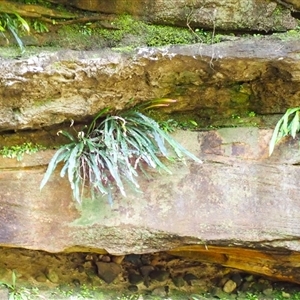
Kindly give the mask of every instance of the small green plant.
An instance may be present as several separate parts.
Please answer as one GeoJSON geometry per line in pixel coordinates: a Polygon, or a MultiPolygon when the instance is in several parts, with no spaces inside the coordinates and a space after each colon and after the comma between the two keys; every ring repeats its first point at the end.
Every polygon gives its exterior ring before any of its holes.
{"type": "Polygon", "coordinates": [[[300,107],[295,107],[297,108],[291,108],[286,111],[286,112],[280,119],[277,123],[273,132],[273,133],[269,146],[269,156],[273,153],[275,146],[283,137],[290,135],[295,139],[296,135],[300,130],[300,107]]]}
{"type": "Polygon", "coordinates": [[[158,122],[159,125],[161,129],[168,133],[170,133],[175,132],[175,131],[178,126],[178,122],[173,119],[169,119],[165,121],[162,121],[158,122]]]}
{"type": "Polygon", "coordinates": [[[79,32],[85,35],[90,36],[92,35],[93,31],[91,27],[92,23],[88,22],[90,23],[87,23],[83,25],[79,28],[79,32]]]}
{"type": "Polygon", "coordinates": [[[160,46],[172,44],[184,44],[195,43],[195,37],[188,29],[182,28],[175,28],[170,26],[156,25],[148,25],[146,28],[147,35],[146,44],[149,46],[160,46]]]}
{"type": "Polygon", "coordinates": [[[133,295],[135,294],[128,295],[124,294],[124,295],[119,296],[115,299],[118,300],[137,300],[139,299],[139,295],[133,295]]]}
{"type": "Polygon", "coordinates": [[[83,298],[93,299],[94,297],[94,293],[92,292],[96,289],[93,287],[94,288],[89,288],[87,285],[83,284],[81,287],[80,294],[83,298]]]}
{"type": "Polygon", "coordinates": [[[41,150],[47,149],[43,146],[38,144],[34,144],[30,142],[27,142],[20,145],[16,145],[8,147],[9,146],[4,146],[0,151],[0,155],[1,155],[6,158],[15,158],[19,161],[21,161],[23,158],[24,154],[33,154],[41,150]]]}
{"type": "Polygon", "coordinates": [[[40,33],[49,32],[49,30],[47,26],[42,22],[38,20],[34,20],[31,26],[32,26],[32,27],[36,32],[40,33]]]}
{"type": "Polygon", "coordinates": [[[31,296],[30,290],[21,287],[17,287],[16,282],[16,277],[17,279],[16,272],[14,271],[12,271],[12,282],[11,284],[4,282],[0,282],[0,285],[5,286],[9,291],[9,299],[7,300],[29,300],[31,296]]]}
{"type": "Polygon", "coordinates": [[[231,117],[233,119],[240,119],[241,118],[240,115],[236,114],[232,114],[231,117]]]}
{"type": "Polygon", "coordinates": [[[201,160],[189,152],[164,131],[157,122],[140,112],[146,110],[151,109],[155,107],[166,106],[175,101],[171,99],[160,99],[142,104],[137,107],[110,114],[110,109],[106,108],[99,112],[93,120],[88,128],[87,127],[73,135],[65,131],[59,131],[71,142],[60,147],[51,160],[45,174],[40,186],[42,189],[60,162],[64,163],[60,173],[63,178],[67,174],[73,193],[74,199],[80,203],[84,194],[85,187],[89,186],[90,195],[93,199],[96,194],[104,194],[108,195],[109,202],[112,203],[112,190],[115,184],[123,196],[126,196],[124,182],[127,182],[135,191],[140,191],[137,179],[140,170],[146,176],[147,172],[146,166],[152,168],[161,170],[171,174],[170,170],[162,159],[173,162],[177,159],[183,160],[184,155],[189,157],[195,161],[201,163],[201,160]],[[170,149],[173,151],[170,156],[170,149]]]}
{"type": "Polygon", "coordinates": [[[244,299],[249,300],[258,300],[259,299],[258,296],[250,292],[247,292],[246,294],[246,298],[244,299]]]}
{"type": "Polygon", "coordinates": [[[189,130],[187,129],[191,130],[195,129],[198,127],[198,123],[195,121],[191,119],[189,119],[185,121],[177,121],[173,119],[169,119],[165,121],[159,121],[158,123],[161,129],[163,129],[165,132],[170,133],[174,132],[176,129],[189,130]]]}
{"type": "Polygon", "coordinates": [[[7,42],[9,41],[6,36],[5,33],[8,29],[10,31],[17,43],[22,53],[26,50],[25,49],[22,41],[20,37],[20,30],[23,31],[30,32],[30,28],[29,25],[26,20],[23,19],[20,15],[16,13],[12,15],[6,13],[2,13],[1,15],[0,13],[0,31],[5,38],[6,38],[7,42]]]}

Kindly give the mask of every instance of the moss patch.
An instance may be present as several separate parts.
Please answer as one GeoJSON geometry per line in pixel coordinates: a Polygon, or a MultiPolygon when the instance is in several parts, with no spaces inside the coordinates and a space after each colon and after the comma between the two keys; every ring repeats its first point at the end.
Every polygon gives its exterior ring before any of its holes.
{"type": "MultiPolygon", "coordinates": [[[[29,46],[36,46],[66,48],[77,50],[92,50],[104,48],[132,49],[141,46],[161,46],[174,44],[213,43],[220,42],[219,36],[213,36],[210,32],[199,29],[192,31],[186,28],[171,26],[154,25],[143,22],[128,15],[122,15],[113,18],[109,21],[102,22],[102,21],[73,24],[48,24],[44,27],[42,23],[36,23],[29,19],[27,24],[31,24],[32,28],[30,34],[21,34],[20,37],[26,47],[27,52],[29,46]]],[[[16,41],[7,33],[10,41],[9,46],[8,57],[20,55],[20,50],[17,46],[16,41]],[[15,54],[11,53],[15,47],[16,49],[15,54]]],[[[5,56],[5,51],[1,51],[1,56],[5,56]]]]}

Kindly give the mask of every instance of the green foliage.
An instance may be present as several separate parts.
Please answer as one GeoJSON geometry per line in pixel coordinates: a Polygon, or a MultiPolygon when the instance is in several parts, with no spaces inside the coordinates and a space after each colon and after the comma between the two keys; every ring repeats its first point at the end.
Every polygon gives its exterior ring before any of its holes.
{"type": "Polygon", "coordinates": [[[248,117],[256,117],[256,113],[252,111],[248,113],[248,117]]]}
{"type": "Polygon", "coordinates": [[[121,47],[128,45],[128,40],[132,47],[144,45],[151,46],[161,46],[175,44],[189,44],[201,42],[210,44],[221,41],[218,35],[214,36],[211,32],[207,32],[201,29],[195,29],[194,33],[190,29],[171,26],[147,24],[136,20],[128,15],[123,15],[110,24],[116,29],[99,29],[97,32],[101,34],[104,39],[108,42],[111,47],[121,47]]]}
{"type": "Polygon", "coordinates": [[[246,299],[249,300],[258,300],[258,296],[250,292],[247,292],[246,295],[246,299]]]}
{"type": "Polygon", "coordinates": [[[160,121],[158,122],[161,129],[168,133],[172,133],[173,132],[177,129],[188,130],[186,129],[192,130],[197,128],[198,127],[198,123],[195,121],[191,119],[189,119],[185,121],[177,121],[173,119],[169,119],[165,121],[160,121]]]}
{"type": "Polygon", "coordinates": [[[296,135],[300,130],[300,107],[295,107],[297,108],[291,108],[286,111],[286,112],[280,119],[277,123],[273,132],[273,133],[269,146],[269,156],[273,153],[275,146],[283,137],[290,135],[295,139],[296,135]]]}
{"type": "Polygon", "coordinates": [[[36,32],[40,33],[49,32],[49,30],[47,26],[42,22],[38,20],[34,20],[31,25],[31,26],[36,32]]]}
{"type": "Polygon", "coordinates": [[[185,149],[163,130],[154,120],[140,112],[155,107],[166,106],[175,101],[170,99],[160,99],[154,101],[148,102],[137,107],[122,111],[112,114],[108,108],[101,110],[93,120],[88,128],[87,127],[73,135],[65,131],[60,131],[66,138],[70,140],[70,143],[60,147],[51,160],[41,184],[41,189],[46,184],[58,164],[62,162],[63,166],[60,173],[63,178],[67,174],[73,193],[74,199],[80,203],[84,194],[85,185],[89,187],[90,196],[94,198],[96,194],[104,194],[108,195],[109,202],[112,203],[112,189],[115,184],[122,195],[126,197],[124,182],[127,182],[135,191],[140,191],[137,179],[139,175],[139,169],[144,175],[148,175],[145,166],[171,173],[169,169],[162,158],[172,162],[178,159],[182,161],[185,155],[196,161],[201,162],[199,159],[185,149]],[[171,155],[168,153],[172,151],[171,155]]]}
{"type": "Polygon", "coordinates": [[[222,35],[213,33],[214,32],[209,31],[205,31],[202,29],[196,28],[194,31],[197,36],[197,42],[201,42],[207,44],[213,44],[221,42],[221,39],[222,35]]]}
{"type": "Polygon", "coordinates": [[[29,300],[31,299],[31,295],[30,290],[21,287],[17,287],[16,283],[16,279],[17,277],[15,271],[12,271],[12,282],[11,284],[4,282],[0,282],[0,285],[5,286],[9,291],[9,296],[8,300],[29,300]]]}
{"type": "Polygon", "coordinates": [[[84,35],[91,36],[93,31],[92,30],[91,25],[93,24],[89,22],[90,23],[87,23],[83,25],[82,24],[79,30],[81,34],[82,33],[84,35]]]}
{"type": "Polygon", "coordinates": [[[147,35],[146,42],[147,46],[160,46],[172,44],[188,44],[197,42],[197,40],[195,40],[195,36],[187,29],[183,28],[177,28],[169,26],[160,26],[148,25],[146,29],[148,34],[147,35]]]}
{"type": "Polygon", "coordinates": [[[19,161],[21,161],[25,153],[26,154],[32,154],[45,149],[45,147],[41,145],[37,144],[34,144],[30,142],[26,142],[21,145],[16,145],[8,147],[9,146],[4,146],[0,151],[0,155],[1,155],[6,158],[15,158],[19,161]]]}
{"type": "Polygon", "coordinates": [[[0,16],[0,31],[5,38],[6,38],[7,42],[9,41],[6,36],[5,33],[7,30],[10,31],[17,43],[22,53],[26,50],[25,49],[22,41],[20,37],[20,32],[23,31],[30,32],[30,29],[28,24],[27,21],[23,19],[20,15],[16,13],[12,15],[6,13],[2,13],[0,16]]]}
{"type": "Polygon", "coordinates": [[[133,294],[129,295],[123,294],[125,295],[117,296],[116,300],[136,300],[140,299],[139,295],[135,294],[137,295],[133,294]]]}

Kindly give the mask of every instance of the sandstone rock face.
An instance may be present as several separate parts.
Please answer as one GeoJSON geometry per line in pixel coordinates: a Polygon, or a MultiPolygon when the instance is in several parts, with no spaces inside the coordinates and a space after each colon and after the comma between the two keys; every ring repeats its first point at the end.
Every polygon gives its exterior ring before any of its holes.
{"type": "Polygon", "coordinates": [[[139,181],[144,194],[131,193],[126,199],[115,193],[112,208],[105,197],[94,201],[84,200],[82,207],[75,205],[67,182],[56,174],[41,192],[39,185],[52,152],[48,151],[25,157],[21,162],[0,158],[0,226],[0,244],[5,245],[57,252],[69,249],[104,249],[113,254],[144,253],[162,250],[170,250],[184,244],[232,245],[253,248],[281,248],[300,251],[298,220],[299,220],[299,166],[300,158],[297,141],[289,141],[277,149],[270,159],[267,155],[267,146],[270,136],[270,130],[260,130],[256,128],[232,128],[206,132],[179,132],[176,137],[185,146],[205,161],[202,165],[188,162],[186,166],[178,165],[173,166],[173,175],[162,175],[154,174],[152,179],[139,181]]]}
{"type": "Polygon", "coordinates": [[[272,131],[249,127],[221,129],[207,132],[177,132],[175,138],[204,161],[201,165],[189,161],[185,166],[173,165],[173,175],[161,175],[154,173],[151,179],[144,179],[139,182],[144,193],[129,193],[126,199],[115,192],[113,205],[110,206],[105,196],[95,200],[85,199],[82,206],[76,205],[72,198],[72,193],[66,179],[61,179],[57,171],[43,190],[39,192],[39,185],[53,151],[39,152],[18,162],[0,157],[0,246],[44,250],[50,252],[73,251],[90,251],[120,255],[135,253],[145,253],[169,250],[172,255],[191,256],[202,261],[215,263],[284,280],[300,283],[300,255],[293,251],[300,251],[299,230],[300,205],[299,200],[299,170],[300,158],[298,141],[288,139],[277,147],[272,158],[268,158],[268,144],[272,131]]]}
{"type": "Polygon", "coordinates": [[[159,48],[141,48],[129,54],[120,53],[109,50],[95,51],[64,51],[44,53],[19,60],[1,60],[0,79],[0,130],[36,129],[45,126],[62,123],[71,119],[82,121],[108,105],[120,110],[132,99],[136,102],[158,98],[173,98],[178,100],[176,105],[172,106],[172,111],[192,111],[201,118],[210,118],[214,115],[221,116],[229,116],[247,111],[253,111],[259,114],[283,113],[287,107],[298,106],[300,89],[300,61],[299,57],[300,45],[298,40],[283,41],[272,38],[241,39],[231,42],[224,42],[209,46],[200,44],[183,46],[174,46],[159,48]]]}
{"type": "Polygon", "coordinates": [[[291,17],[290,10],[273,1],[249,0],[217,0],[219,1],[208,0],[204,1],[200,0],[193,1],[187,0],[146,0],[140,1],[136,0],[129,3],[121,0],[94,0],[90,1],[78,0],[67,1],[63,0],[57,0],[53,2],[63,3],[75,6],[82,9],[114,14],[121,14],[128,13],[142,18],[155,23],[186,26],[188,24],[195,27],[206,28],[215,28],[223,30],[241,30],[278,31],[295,28],[297,24],[296,20],[291,17]]]}

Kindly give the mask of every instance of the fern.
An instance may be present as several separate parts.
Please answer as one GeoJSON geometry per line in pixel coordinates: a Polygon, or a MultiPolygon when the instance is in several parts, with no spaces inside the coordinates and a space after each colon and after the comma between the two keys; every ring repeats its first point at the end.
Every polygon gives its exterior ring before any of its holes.
{"type": "Polygon", "coordinates": [[[286,112],[280,119],[277,123],[273,132],[271,140],[269,144],[269,156],[273,153],[275,146],[283,137],[290,135],[295,139],[296,135],[300,130],[300,120],[299,122],[300,107],[295,107],[297,108],[289,108],[286,112]]]}
{"type": "Polygon", "coordinates": [[[126,197],[125,182],[129,184],[135,191],[140,191],[139,185],[137,179],[139,175],[139,170],[142,170],[143,174],[147,176],[147,170],[144,166],[164,171],[171,174],[170,170],[162,158],[166,159],[173,162],[177,159],[184,161],[184,155],[201,164],[201,160],[188,151],[177,142],[162,129],[157,122],[137,110],[165,106],[175,101],[170,99],[161,99],[158,101],[153,101],[147,104],[114,114],[110,114],[107,108],[99,112],[93,120],[87,130],[83,130],[74,135],[64,131],[60,131],[71,143],[62,146],[54,155],[49,164],[41,184],[40,188],[43,188],[48,181],[51,175],[60,162],[63,164],[60,174],[63,177],[67,175],[73,194],[74,199],[81,204],[85,189],[88,186],[91,198],[98,194],[106,194],[111,201],[112,188],[116,186],[122,195],[126,197]]]}

